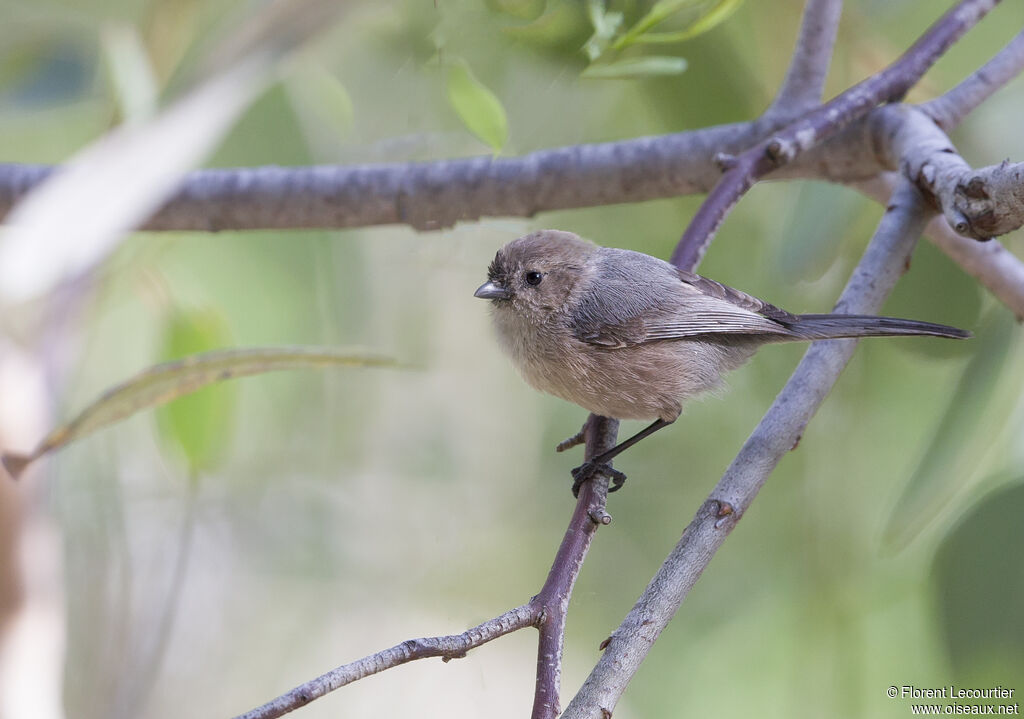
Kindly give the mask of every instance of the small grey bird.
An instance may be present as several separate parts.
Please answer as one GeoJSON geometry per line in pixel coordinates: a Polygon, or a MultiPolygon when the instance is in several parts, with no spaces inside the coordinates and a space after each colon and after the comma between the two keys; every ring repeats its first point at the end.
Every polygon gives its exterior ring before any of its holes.
{"type": "MultiPolygon", "coordinates": [[[[575,494],[585,480],[600,470],[614,479],[613,492],[626,477],[606,464],[620,452],[677,419],[684,400],[718,386],[722,374],[743,364],[764,343],[875,336],[924,335],[966,339],[970,333],[952,327],[920,321],[872,316],[825,314],[794,315],[747,294],[639,252],[598,246],[569,232],[543,229],[515,240],[500,248],[488,270],[488,281],[477,289],[474,296],[492,301],[493,319],[502,346],[526,381],[535,388],[574,403],[595,414],[618,419],[655,420],[649,427],[573,470],[575,494]]],[[[561,451],[577,442],[569,439],[558,447],[561,451]]]]}

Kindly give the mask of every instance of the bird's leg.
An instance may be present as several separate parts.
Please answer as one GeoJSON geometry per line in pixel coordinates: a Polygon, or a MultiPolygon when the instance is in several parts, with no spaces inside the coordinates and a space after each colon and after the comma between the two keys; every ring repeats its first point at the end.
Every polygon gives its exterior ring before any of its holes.
{"type": "Polygon", "coordinates": [[[626,475],[619,471],[612,468],[608,464],[614,457],[648,436],[672,423],[662,419],[658,419],[642,430],[608,450],[587,461],[572,470],[574,480],[573,487],[573,495],[577,496],[581,485],[597,473],[606,473],[613,482],[608,492],[616,491],[621,488],[626,479],[626,475]]]}

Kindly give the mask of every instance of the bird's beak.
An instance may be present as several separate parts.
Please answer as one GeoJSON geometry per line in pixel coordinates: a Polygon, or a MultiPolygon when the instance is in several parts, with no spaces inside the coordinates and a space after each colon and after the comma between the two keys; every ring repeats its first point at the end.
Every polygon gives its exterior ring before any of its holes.
{"type": "Polygon", "coordinates": [[[480,286],[474,293],[474,297],[493,300],[503,300],[511,298],[512,294],[509,290],[489,281],[480,286]]]}

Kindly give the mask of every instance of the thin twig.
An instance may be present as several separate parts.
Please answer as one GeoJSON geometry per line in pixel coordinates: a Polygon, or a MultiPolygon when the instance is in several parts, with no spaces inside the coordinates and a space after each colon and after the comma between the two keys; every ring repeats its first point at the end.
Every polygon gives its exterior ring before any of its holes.
{"type": "MultiPolygon", "coordinates": [[[[544,586],[531,602],[540,612],[537,671],[532,719],[553,719],[560,714],[559,696],[565,625],[571,593],[597,528],[607,523],[605,509],[609,480],[604,475],[598,475],[582,485],[575,509],[544,586]]],[[[583,430],[586,447],[584,458],[588,460],[615,446],[619,421],[590,414],[583,430]]]]}
{"type": "Polygon", "coordinates": [[[799,36],[786,76],[780,89],[765,115],[792,118],[802,115],[820,103],[832,55],[842,9],[842,0],[807,0],[803,15],[799,36]]]}
{"type": "MultiPolygon", "coordinates": [[[[559,694],[565,622],[571,593],[596,529],[610,520],[605,510],[609,479],[598,476],[583,485],[567,530],[542,589],[531,601],[458,635],[413,639],[339,667],[299,686],[235,719],[274,719],[303,706],[343,686],[376,673],[419,659],[441,657],[446,661],[464,656],[470,650],[501,636],[533,625],[539,629],[537,680],[533,719],[552,719],[559,714],[559,694]]],[[[585,459],[591,458],[615,445],[618,421],[592,415],[584,428],[587,446],[585,459]]]]}
{"type": "Polygon", "coordinates": [[[922,108],[930,115],[939,126],[948,132],[960,124],[965,117],[990,96],[1018,75],[1024,68],[1024,31],[1018,34],[998,53],[984,65],[945,94],[922,104],[922,108]]]}
{"type": "Polygon", "coordinates": [[[508,611],[461,634],[408,640],[402,643],[337,668],[301,685],[265,704],[235,718],[238,719],[274,719],[301,707],[344,685],[402,664],[419,659],[434,657],[441,657],[446,661],[464,656],[470,650],[499,637],[523,628],[535,625],[538,620],[537,612],[531,605],[527,604],[508,611]]]}
{"type": "MultiPolygon", "coordinates": [[[[604,719],[611,715],[621,694],[651,647],[781,458],[792,449],[854,352],[857,343],[853,339],[815,342],[745,445],[683,533],[681,539],[621,625],[614,631],[600,660],[562,717],[566,719],[604,719]]],[[[930,214],[917,189],[906,180],[902,180],[869,246],[835,307],[838,313],[876,313],[896,282],[930,214]]]]}
{"type": "Polygon", "coordinates": [[[672,264],[689,271],[698,265],[719,226],[742,195],[760,179],[782,165],[788,164],[804,151],[818,145],[879,104],[899,100],[950,46],[997,4],[998,0],[964,0],[937,21],[898,59],[884,70],[856,85],[735,158],[732,165],[703,203],[684,233],[671,258],[672,264]]]}

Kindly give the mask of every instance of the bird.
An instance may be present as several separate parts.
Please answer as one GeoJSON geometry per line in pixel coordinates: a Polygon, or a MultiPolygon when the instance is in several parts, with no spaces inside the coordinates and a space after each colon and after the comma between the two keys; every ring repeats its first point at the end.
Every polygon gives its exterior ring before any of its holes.
{"type": "MultiPolygon", "coordinates": [[[[596,415],[623,420],[654,420],[645,429],[572,470],[574,495],[592,475],[602,471],[613,480],[611,492],[621,487],[626,475],[608,465],[612,458],[637,442],[676,421],[686,400],[719,387],[723,374],[744,364],[762,344],[878,336],[923,335],[961,339],[971,337],[968,331],[923,321],[876,316],[836,314],[793,314],[746,293],[637,251],[600,246],[571,232],[549,229],[529,233],[499,248],[488,269],[487,279],[473,295],[491,301],[493,322],[500,345],[528,385],[571,402],[596,415]]],[[[579,443],[579,435],[560,444],[559,451],[579,443]]]]}

